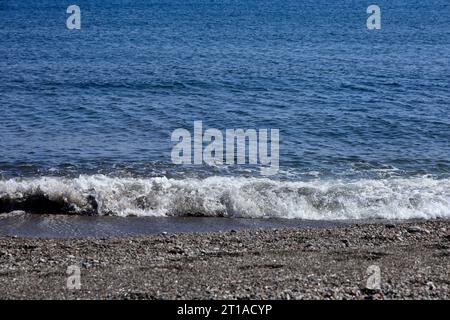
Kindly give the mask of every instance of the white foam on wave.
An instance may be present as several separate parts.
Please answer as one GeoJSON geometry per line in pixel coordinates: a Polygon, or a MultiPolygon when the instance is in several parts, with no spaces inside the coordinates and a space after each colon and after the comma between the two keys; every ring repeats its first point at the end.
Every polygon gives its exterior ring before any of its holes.
{"type": "Polygon", "coordinates": [[[110,214],[122,216],[182,216],[187,215],[259,218],[266,217],[295,218],[318,220],[363,219],[381,218],[398,219],[450,217],[450,179],[437,179],[430,177],[397,178],[349,181],[339,180],[319,180],[303,182],[279,181],[261,178],[225,177],[211,177],[204,179],[169,179],[164,177],[143,179],[133,178],[115,178],[102,175],[82,175],[77,178],[44,177],[32,179],[14,179],[0,181],[0,199],[7,198],[13,201],[19,201],[32,196],[43,195],[52,201],[62,201],[71,205],[75,213],[86,211],[92,204],[88,199],[94,197],[98,206],[96,212],[101,215],[110,214]]]}

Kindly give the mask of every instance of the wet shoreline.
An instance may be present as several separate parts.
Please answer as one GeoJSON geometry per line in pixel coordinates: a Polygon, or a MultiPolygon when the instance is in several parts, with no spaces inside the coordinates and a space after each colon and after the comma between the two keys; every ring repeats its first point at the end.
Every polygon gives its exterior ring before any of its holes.
{"type": "Polygon", "coordinates": [[[383,223],[400,223],[401,220],[393,221],[381,219],[377,220],[312,220],[272,218],[236,218],[214,217],[126,217],[104,216],[56,215],[48,215],[17,213],[0,215],[0,236],[38,237],[43,238],[72,238],[95,237],[112,237],[141,236],[165,233],[220,232],[244,230],[292,228],[302,229],[309,228],[318,229],[336,227],[343,227],[356,224],[383,223]]]}

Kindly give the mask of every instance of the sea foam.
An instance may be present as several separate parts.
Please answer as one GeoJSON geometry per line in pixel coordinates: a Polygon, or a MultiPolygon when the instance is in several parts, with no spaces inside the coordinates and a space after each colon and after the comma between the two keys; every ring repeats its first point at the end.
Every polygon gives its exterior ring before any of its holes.
{"type": "Polygon", "coordinates": [[[421,177],[378,179],[364,179],[352,181],[339,180],[281,181],[263,178],[226,177],[218,176],[201,179],[172,179],[161,177],[141,179],[135,178],[119,178],[102,175],[82,175],[76,178],[46,177],[23,179],[0,180],[0,212],[8,212],[18,210],[34,213],[57,213],[128,216],[198,216],[264,218],[269,217],[320,220],[365,219],[383,218],[398,219],[450,217],[450,179],[437,179],[430,177],[421,177]]]}

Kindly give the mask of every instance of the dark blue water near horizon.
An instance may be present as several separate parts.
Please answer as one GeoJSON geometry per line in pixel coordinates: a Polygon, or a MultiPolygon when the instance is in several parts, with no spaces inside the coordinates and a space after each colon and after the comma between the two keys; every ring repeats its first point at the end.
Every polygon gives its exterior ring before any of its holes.
{"type": "Polygon", "coordinates": [[[67,30],[66,24],[68,1],[2,1],[0,5],[0,173],[3,177],[91,173],[128,174],[146,176],[247,174],[242,168],[179,167],[170,163],[171,132],[179,127],[192,130],[194,120],[202,120],[205,128],[278,128],[280,132],[280,176],[298,179],[305,173],[322,176],[362,176],[389,172],[401,176],[430,174],[439,177],[448,177],[450,172],[450,3],[446,0],[418,1],[414,0],[376,1],[382,11],[382,30],[366,29],[367,7],[375,1],[268,1],[207,1],[203,0],[131,1],[74,1],[81,8],[82,20],[81,30],[67,30]]]}

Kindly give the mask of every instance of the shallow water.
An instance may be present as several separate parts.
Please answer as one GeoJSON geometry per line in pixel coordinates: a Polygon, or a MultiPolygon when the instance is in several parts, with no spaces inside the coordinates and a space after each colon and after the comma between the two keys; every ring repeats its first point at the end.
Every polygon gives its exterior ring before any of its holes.
{"type": "Polygon", "coordinates": [[[385,220],[364,221],[360,220],[346,221],[316,221],[293,219],[248,219],[244,218],[234,219],[227,218],[175,217],[129,217],[125,218],[111,216],[107,217],[91,216],[45,215],[12,214],[5,216],[0,216],[0,236],[38,237],[43,238],[110,237],[139,236],[166,233],[198,232],[197,233],[239,230],[291,228],[319,228],[342,227],[354,224],[369,223],[393,223],[385,220]]]}

